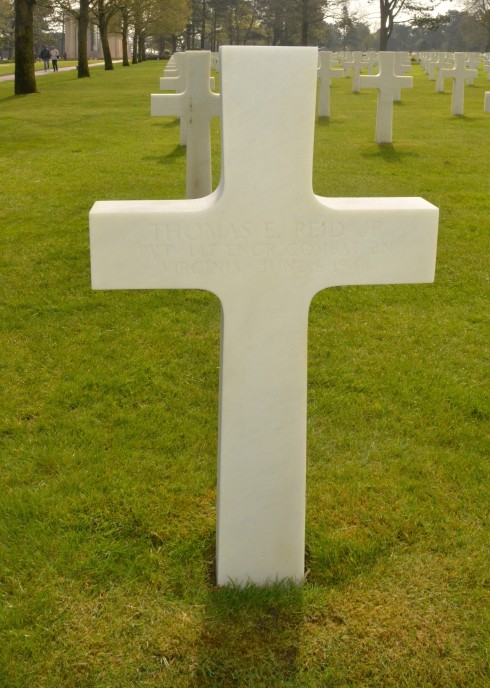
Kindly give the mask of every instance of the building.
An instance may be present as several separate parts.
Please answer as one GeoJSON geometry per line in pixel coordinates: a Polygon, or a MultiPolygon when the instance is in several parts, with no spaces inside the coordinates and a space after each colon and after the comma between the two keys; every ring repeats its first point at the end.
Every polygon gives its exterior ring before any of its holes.
{"type": "MultiPolygon", "coordinates": [[[[78,22],[73,16],[66,16],[64,22],[64,46],[61,52],[66,54],[66,59],[73,60],[78,59],[78,22]]],[[[90,23],[88,31],[88,41],[87,45],[88,59],[103,59],[103,53],[99,30],[95,24],[90,23]]],[[[112,59],[119,60],[123,58],[123,46],[121,34],[109,33],[108,38],[112,59]]]]}

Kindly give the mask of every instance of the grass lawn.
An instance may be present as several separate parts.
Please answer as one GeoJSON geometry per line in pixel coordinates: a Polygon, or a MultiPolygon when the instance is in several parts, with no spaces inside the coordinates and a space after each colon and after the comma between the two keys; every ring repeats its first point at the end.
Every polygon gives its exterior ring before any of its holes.
{"type": "MultiPolygon", "coordinates": [[[[6,63],[0,63],[0,77],[9,75],[13,75],[15,72],[15,64],[13,61],[6,63]]],[[[77,60],[58,60],[58,68],[77,66],[78,62],[77,60]]],[[[43,61],[38,59],[35,63],[35,71],[43,71],[43,61]]],[[[89,67],[96,64],[100,64],[104,60],[89,60],[89,67]]],[[[51,60],[50,63],[51,66],[51,60]]]]}
{"type": "MultiPolygon", "coordinates": [[[[210,294],[197,291],[91,292],[89,274],[88,213],[95,200],[183,198],[185,193],[185,151],[179,147],[179,124],[172,118],[150,118],[150,93],[157,91],[163,63],[150,62],[112,71],[94,70],[90,79],[78,80],[73,71],[38,80],[39,94],[15,98],[12,83],[0,83],[1,182],[0,289],[0,687],[11,688],[361,687],[450,688],[490,686],[489,660],[488,273],[490,200],[489,153],[490,115],[483,112],[483,93],[489,88],[483,72],[465,94],[465,117],[451,117],[449,88],[441,95],[418,66],[413,66],[414,90],[402,90],[402,103],[394,107],[394,145],[374,144],[376,96],[370,89],[354,96],[349,79],[334,80],[330,116],[316,124],[314,191],[324,196],[421,196],[441,208],[438,260],[435,284],[328,289],[316,295],[310,309],[306,584],[300,589],[285,585],[266,590],[215,588],[214,568],[220,303],[210,294]]],[[[213,123],[214,181],[219,180],[219,121],[213,123]]]]}

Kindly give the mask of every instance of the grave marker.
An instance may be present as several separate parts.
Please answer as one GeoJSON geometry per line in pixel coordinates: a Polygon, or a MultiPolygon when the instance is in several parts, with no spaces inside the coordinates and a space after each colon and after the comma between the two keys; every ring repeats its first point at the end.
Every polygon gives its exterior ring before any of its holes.
{"type": "MultiPolygon", "coordinates": [[[[395,52],[394,69],[394,73],[397,75],[405,75],[411,71],[411,63],[408,64],[403,61],[407,58],[407,52],[395,52]]],[[[401,87],[395,90],[393,98],[394,102],[401,102],[401,87]]]]}
{"type": "Polygon", "coordinates": [[[174,91],[179,93],[184,91],[185,87],[185,69],[184,65],[187,53],[181,52],[173,54],[173,63],[171,67],[169,63],[164,71],[164,76],[160,78],[159,82],[160,86],[160,90],[167,90],[174,91]]]}
{"type": "Polygon", "coordinates": [[[453,82],[451,105],[451,111],[453,115],[464,115],[464,92],[465,82],[468,77],[477,76],[477,69],[466,69],[466,55],[462,52],[456,52],[454,58],[454,67],[440,70],[443,78],[451,78],[453,82]]]}
{"type": "Polygon", "coordinates": [[[211,91],[209,77],[211,55],[210,51],[188,51],[186,55],[185,66],[185,89],[183,93],[177,94],[151,94],[151,115],[156,116],[165,116],[172,115],[179,116],[181,129],[186,132],[186,198],[198,198],[210,194],[212,190],[210,118],[220,115],[220,95],[211,91]]]}
{"type": "MultiPolygon", "coordinates": [[[[165,90],[174,91],[178,94],[190,93],[187,87],[187,64],[189,56],[206,52],[210,55],[209,51],[186,51],[188,52],[175,53],[176,59],[176,65],[175,76],[165,76],[160,78],[160,90],[165,90]]],[[[184,117],[180,117],[180,107],[176,104],[180,102],[183,108],[182,102],[186,100],[187,96],[184,96],[183,101],[174,101],[175,108],[175,112],[165,112],[164,100],[160,102],[159,106],[156,106],[156,112],[151,115],[160,116],[173,115],[180,118],[180,146],[187,146],[187,130],[188,118],[184,117]],[[162,112],[157,111],[162,109],[162,112]]],[[[215,78],[209,75],[209,70],[210,62],[209,60],[207,77],[210,89],[215,88],[215,78]]],[[[167,101],[169,109],[172,101],[167,101]]],[[[194,69],[194,62],[191,68],[194,69]]]]}
{"type": "Polygon", "coordinates": [[[219,188],[210,196],[193,200],[97,202],[90,212],[92,283],[94,289],[206,289],[220,297],[223,308],[220,382],[217,554],[217,584],[266,584],[287,578],[300,583],[304,576],[307,333],[309,304],[314,294],[328,286],[432,282],[434,275],[439,210],[420,198],[323,198],[312,193],[312,170],[318,51],[312,48],[222,46],[222,178],[219,188]],[[287,87],[276,75],[288,74],[287,87]]]}
{"type": "Polygon", "coordinates": [[[318,76],[319,80],[318,97],[318,104],[317,113],[319,117],[330,117],[330,93],[331,79],[345,76],[342,68],[332,68],[332,52],[328,51],[319,51],[319,61],[318,76]]]}
{"type": "Polygon", "coordinates": [[[392,137],[393,103],[395,97],[399,92],[400,88],[411,88],[413,85],[413,78],[409,76],[396,75],[394,71],[394,61],[395,57],[393,52],[380,52],[379,57],[379,70],[377,75],[360,75],[360,84],[362,88],[374,88],[378,89],[378,95],[376,125],[376,133],[375,137],[376,143],[392,143],[392,137]]]}
{"type": "Polygon", "coordinates": [[[360,89],[360,77],[363,67],[367,65],[367,62],[363,60],[363,53],[360,51],[354,51],[352,54],[352,92],[359,93],[360,89]]]}

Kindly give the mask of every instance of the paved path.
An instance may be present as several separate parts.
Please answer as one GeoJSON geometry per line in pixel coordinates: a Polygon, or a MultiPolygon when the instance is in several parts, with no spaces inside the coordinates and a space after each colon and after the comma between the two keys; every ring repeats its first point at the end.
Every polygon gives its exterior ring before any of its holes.
{"type": "MultiPolygon", "coordinates": [[[[58,69],[59,72],[70,71],[74,71],[78,68],[76,65],[64,67],[60,66],[58,69]]],[[[16,78],[14,74],[8,74],[10,75],[0,76],[0,82],[8,81],[12,81],[16,78]]],[[[42,76],[49,74],[53,74],[53,70],[46,71],[42,70],[36,70],[35,73],[36,78],[42,76]]],[[[94,63],[90,63],[89,68],[95,67],[104,66],[105,62],[98,62],[94,63]]],[[[114,65],[115,64],[122,62],[121,60],[112,61],[114,65]]]]}

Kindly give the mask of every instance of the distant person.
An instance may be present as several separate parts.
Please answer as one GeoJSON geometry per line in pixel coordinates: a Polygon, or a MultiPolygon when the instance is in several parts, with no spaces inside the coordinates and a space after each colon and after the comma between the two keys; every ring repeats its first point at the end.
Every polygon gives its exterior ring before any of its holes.
{"type": "Polygon", "coordinates": [[[43,61],[44,65],[44,71],[49,71],[50,53],[46,45],[43,45],[42,49],[39,56],[43,61]]]}
{"type": "Polygon", "coordinates": [[[58,71],[58,67],[59,53],[58,49],[54,46],[52,46],[50,53],[53,69],[54,72],[58,71]]]}

